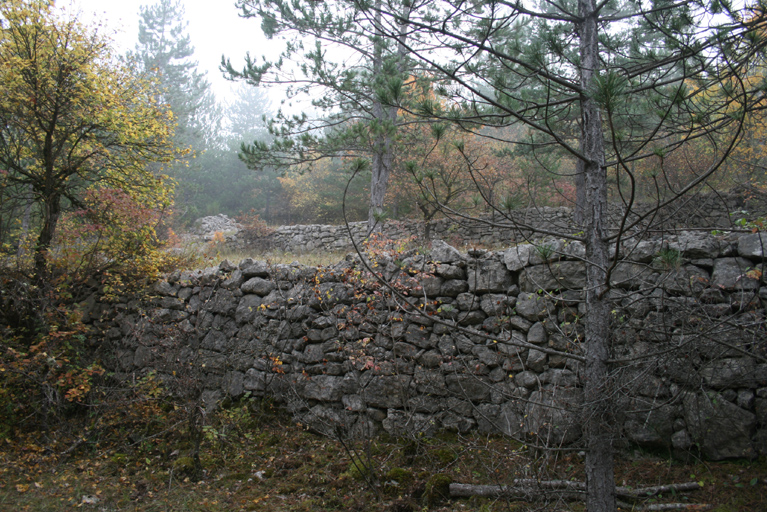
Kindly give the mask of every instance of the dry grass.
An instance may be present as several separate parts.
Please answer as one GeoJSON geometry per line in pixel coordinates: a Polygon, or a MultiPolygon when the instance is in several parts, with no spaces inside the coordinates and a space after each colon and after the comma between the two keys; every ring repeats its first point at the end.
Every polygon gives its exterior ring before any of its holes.
{"type": "Polygon", "coordinates": [[[238,263],[244,259],[249,258],[256,260],[263,260],[273,264],[286,264],[297,263],[308,266],[328,266],[342,261],[351,251],[338,252],[316,251],[305,253],[296,253],[279,250],[265,251],[267,252],[249,251],[222,251],[215,256],[214,260],[219,263],[225,259],[234,264],[238,263]]]}

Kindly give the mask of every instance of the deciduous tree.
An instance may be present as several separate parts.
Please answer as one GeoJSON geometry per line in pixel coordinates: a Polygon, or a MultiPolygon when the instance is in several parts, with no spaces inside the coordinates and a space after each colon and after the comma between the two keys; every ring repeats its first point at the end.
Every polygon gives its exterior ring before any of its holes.
{"type": "Polygon", "coordinates": [[[51,245],[62,211],[73,206],[79,208],[86,190],[96,185],[118,189],[135,198],[161,201],[166,193],[166,184],[162,176],[155,176],[146,167],[151,162],[168,162],[175,156],[171,140],[173,133],[170,114],[157,107],[150,82],[138,77],[128,66],[117,64],[112,57],[108,40],[74,20],[63,18],[49,2],[40,0],[12,0],[0,4],[3,21],[0,37],[0,161],[3,193],[13,190],[29,191],[38,210],[40,226],[35,249],[35,264],[39,277],[46,270],[46,254],[51,245]]]}

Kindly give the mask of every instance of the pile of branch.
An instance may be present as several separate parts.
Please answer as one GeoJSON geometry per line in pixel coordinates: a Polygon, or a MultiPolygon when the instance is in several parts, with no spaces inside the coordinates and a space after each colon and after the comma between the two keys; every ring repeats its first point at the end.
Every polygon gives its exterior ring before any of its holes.
{"type": "MultiPolygon", "coordinates": [[[[561,498],[580,500],[585,499],[586,491],[586,484],[582,482],[562,480],[541,481],[534,479],[516,479],[509,485],[479,485],[455,483],[450,484],[449,489],[450,497],[455,498],[476,496],[492,498],[509,498],[533,501],[554,494],[561,498]]],[[[702,486],[696,482],[636,488],[626,487],[616,487],[616,494],[619,500],[635,501],[651,498],[664,493],[671,493],[678,494],[690,491],[699,490],[702,486]]],[[[661,511],[674,510],[703,511],[712,509],[712,505],[678,503],[642,505],[638,507],[619,501],[619,505],[638,511],[661,511]]]]}

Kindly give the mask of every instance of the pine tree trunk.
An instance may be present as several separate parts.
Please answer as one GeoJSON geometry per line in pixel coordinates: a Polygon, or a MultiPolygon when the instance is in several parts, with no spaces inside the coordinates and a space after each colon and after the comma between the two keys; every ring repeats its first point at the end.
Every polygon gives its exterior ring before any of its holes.
{"type": "MultiPolygon", "coordinates": [[[[384,219],[384,202],[393,159],[392,144],[391,136],[380,135],[376,141],[376,148],[372,160],[371,195],[368,222],[368,234],[381,231],[384,219]]],[[[380,104],[376,105],[382,111],[380,104]]]]}
{"type": "MultiPolygon", "coordinates": [[[[378,123],[379,132],[374,141],[372,164],[371,189],[371,196],[368,219],[368,234],[382,231],[385,211],[384,206],[385,197],[394,159],[394,142],[393,132],[396,125],[398,114],[398,107],[393,105],[384,105],[374,98],[372,107],[373,117],[378,123]]],[[[375,23],[376,41],[374,45],[373,66],[374,76],[378,76],[383,72],[385,32],[381,22],[381,0],[376,0],[375,7],[375,23]]],[[[399,28],[397,51],[397,71],[401,76],[405,71],[407,51],[405,44],[407,21],[410,15],[410,6],[406,1],[403,5],[402,20],[399,28]]]]}
{"type": "MultiPolygon", "coordinates": [[[[579,159],[576,163],[574,181],[576,193],[576,199],[573,217],[574,222],[576,226],[583,227],[584,222],[586,203],[586,196],[584,162],[579,159]]],[[[580,151],[584,151],[582,147],[580,151]]]]}
{"type": "Polygon", "coordinates": [[[581,84],[583,92],[581,102],[582,129],[581,148],[584,157],[583,172],[585,197],[583,213],[587,266],[585,337],[584,401],[582,412],[582,421],[586,445],[586,459],[587,511],[592,512],[613,512],[617,511],[613,462],[613,429],[611,395],[608,388],[609,326],[610,307],[606,299],[607,283],[608,249],[604,224],[607,219],[607,181],[605,163],[605,152],[601,117],[598,105],[586,95],[599,68],[597,13],[594,0],[579,0],[579,14],[584,21],[580,24],[581,84]]]}

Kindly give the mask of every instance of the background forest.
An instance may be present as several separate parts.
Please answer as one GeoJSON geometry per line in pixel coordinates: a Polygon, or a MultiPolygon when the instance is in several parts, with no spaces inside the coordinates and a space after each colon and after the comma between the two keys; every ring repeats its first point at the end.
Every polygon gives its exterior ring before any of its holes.
{"type": "MultiPolygon", "coordinates": [[[[330,71],[287,65],[270,80],[261,80],[258,87],[241,82],[231,95],[217,98],[206,75],[199,70],[181,2],[166,0],[141,7],[136,48],[117,58],[135,63],[144,76],[153,80],[155,101],[172,116],[175,132],[171,141],[180,151],[171,163],[154,164],[153,171],[173,179],[175,208],[165,222],[182,232],[198,217],[221,213],[236,217],[256,215],[269,225],[323,223],[342,224],[345,193],[347,221],[364,220],[368,214],[371,169],[356,169],[356,158],[370,154],[373,142],[358,133],[366,127],[364,103],[388,86],[376,83],[367,92],[354,82],[367,73],[362,63],[353,69],[357,78],[323,84],[330,71]],[[285,99],[275,102],[265,88],[277,85],[285,86],[277,94],[285,99]],[[298,115],[286,105],[298,97],[306,108],[298,115]],[[270,157],[256,156],[260,149],[268,148],[270,157]],[[361,174],[345,189],[355,169],[361,174]]],[[[562,151],[535,151],[534,134],[520,127],[460,126],[426,120],[421,109],[449,108],[442,84],[413,61],[402,72],[407,75],[397,93],[392,148],[391,176],[383,197],[382,213],[386,218],[430,220],[444,215],[448,209],[472,216],[531,206],[574,206],[576,159],[562,151]],[[510,148],[504,141],[528,138],[530,142],[510,148]]],[[[657,189],[673,189],[706,168],[713,156],[706,140],[686,140],[679,151],[633,164],[637,183],[653,183],[643,177],[663,177],[647,189],[637,188],[638,200],[655,200],[657,189]]],[[[764,169],[765,126],[761,117],[751,117],[733,153],[723,165],[727,170],[708,186],[721,192],[737,185],[761,186],[764,169]]],[[[26,232],[41,219],[30,196],[5,187],[0,222],[0,239],[17,247],[18,231],[26,232]]],[[[349,51],[350,42],[327,36],[328,62],[369,58],[364,51],[349,51]]],[[[295,49],[324,30],[319,22],[296,29],[295,49]]],[[[227,76],[247,82],[248,75],[227,64],[227,76]]],[[[337,69],[336,81],[350,70],[337,69]]],[[[616,180],[610,194],[617,195],[616,180]]],[[[355,48],[365,48],[358,39],[355,48]]],[[[313,59],[309,50],[303,58],[313,59]]]]}

